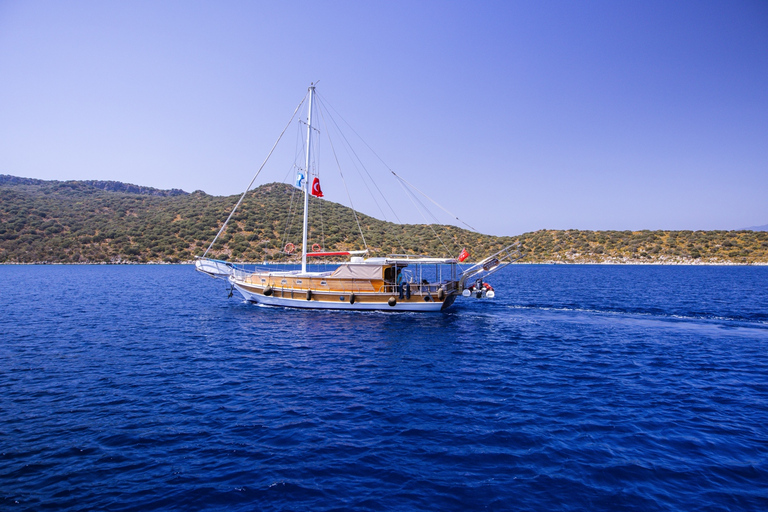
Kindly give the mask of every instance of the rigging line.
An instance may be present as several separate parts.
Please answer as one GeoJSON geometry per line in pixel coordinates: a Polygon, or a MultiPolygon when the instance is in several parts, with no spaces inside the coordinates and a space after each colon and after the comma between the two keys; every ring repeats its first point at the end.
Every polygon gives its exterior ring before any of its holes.
{"type": "MultiPolygon", "coordinates": [[[[399,183],[404,190],[406,194],[412,202],[417,211],[421,214],[425,221],[427,221],[426,217],[422,211],[419,208],[416,202],[420,202],[413,192],[409,190],[403,183],[399,183]]],[[[447,255],[451,255],[451,252],[441,238],[434,228],[432,223],[426,222],[426,224],[430,229],[438,240],[445,250],[447,255]]],[[[425,208],[428,213],[434,217],[429,210],[425,208]]]]}
{"type": "MultiPolygon", "coordinates": [[[[405,180],[397,175],[387,164],[367,143],[341,115],[336,110],[333,106],[329,104],[330,107],[365,145],[382,163],[393,174],[400,179],[405,180]]],[[[473,231],[477,232],[477,230],[443,207],[438,203],[411,184],[406,181],[406,183],[447,213],[463,224],[469,227],[473,231]]]]}
{"type": "MultiPolygon", "coordinates": [[[[430,226],[430,228],[443,246],[447,250],[447,248],[443,242],[437,234],[431,224],[440,224],[439,220],[425,204],[410,190],[402,183],[398,182],[403,189],[406,195],[424,220],[426,225],[430,226]],[[432,219],[432,223],[428,220],[423,212],[426,212],[432,219]],[[418,207],[421,206],[421,209],[418,207]]],[[[449,255],[451,254],[451,251],[447,251],[449,255]]]]}
{"type": "MultiPolygon", "coordinates": [[[[333,117],[331,117],[329,111],[329,116],[336,127],[338,132],[344,140],[346,144],[350,149],[364,170],[391,211],[398,223],[402,223],[394,209],[389,203],[386,198],[386,195],[381,191],[376,182],[372,177],[360,158],[352,147],[347,138],[338,126],[333,117]]],[[[387,169],[391,171],[389,167],[376,153],[343,117],[336,110],[332,105],[328,104],[328,105],[342,120],[363,143],[382,163],[387,169]]],[[[323,99],[323,104],[327,103],[323,99]]]]}
{"type": "Polygon", "coordinates": [[[403,178],[390,169],[390,172],[398,179],[402,181],[412,188],[418,192],[427,199],[447,213],[463,224],[470,228],[472,231],[477,232],[476,229],[457,217],[457,216],[449,211],[423,192],[403,178]]]}
{"type": "MultiPolygon", "coordinates": [[[[354,158],[350,152],[350,148],[348,142],[344,138],[342,133],[335,121],[329,113],[328,115],[340,136],[340,137],[348,143],[343,146],[354,167],[361,179],[369,194],[373,200],[379,212],[385,220],[387,220],[387,216],[377,200],[367,181],[360,171],[355,160],[356,158],[359,162],[359,159],[355,153],[354,158]]],[[[370,180],[375,184],[366,170],[370,180]]],[[[331,129],[327,129],[330,136],[331,129]]],[[[364,168],[362,162],[358,163],[364,168]]],[[[318,99],[318,104],[320,104],[319,97],[318,99]]],[[[383,196],[380,191],[379,194],[383,196]]]]}
{"type": "MultiPolygon", "coordinates": [[[[296,163],[300,154],[304,154],[304,141],[302,136],[301,123],[301,118],[297,124],[297,132],[295,148],[294,161],[282,181],[291,186],[292,192],[285,224],[285,228],[280,236],[280,245],[278,249],[279,253],[284,253],[284,248],[291,236],[293,224],[295,220],[298,207],[297,205],[294,210],[295,202],[296,188],[292,183],[288,182],[288,176],[297,169],[304,170],[296,163]]],[[[265,246],[265,251],[268,249],[265,246]]],[[[294,178],[293,182],[296,183],[294,178]]]]}
{"type": "MultiPolygon", "coordinates": [[[[354,158],[350,157],[354,165],[355,159],[363,169],[371,182],[391,212],[397,222],[398,225],[402,225],[402,222],[397,214],[397,212],[387,200],[387,196],[382,192],[378,185],[358,154],[349,142],[349,140],[341,129],[336,121],[328,110],[328,116],[336,129],[337,132],[345,143],[344,148],[349,156],[350,150],[354,158]]],[[[383,209],[379,205],[375,195],[368,186],[368,184],[364,177],[358,172],[362,180],[372,197],[385,221],[388,221],[387,216],[383,209]]],[[[405,252],[405,247],[396,230],[393,232],[395,240],[400,247],[401,252],[405,252]]],[[[319,103],[325,106],[325,101],[318,97],[319,103]]],[[[361,138],[350,125],[350,129],[362,140],[362,136],[361,138]]],[[[338,114],[331,104],[328,106],[338,114]]],[[[370,150],[370,146],[363,141],[363,142],[370,150]]],[[[349,124],[345,120],[344,122],[349,126],[349,124]]],[[[389,168],[385,163],[385,167],[389,168]]],[[[358,169],[356,165],[354,169],[358,169]]],[[[338,117],[341,117],[340,113],[338,117]]],[[[343,116],[341,120],[344,120],[343,116]]]]}
{"type": "MultiPolygon", "coordinates": [[[[290,177],[292,172],[296,173],[294,172],[297,168],[296,164],[292,164],[289,168],[282,181],[281,182],[283,183],[290,184],[289,177],[290,177]]],[[[293,180],[295,184],[295,179],[293,180]]],[[[295,174],[294,174],[294,178],[295,178],[295,174]]]]}
{"type": "Polygon", "coordinates": [[[403,183],[400,183],[400,185],[404,190],[406,194],[411,198],[411,201],[424,219],[427,225],[436,224],[440,224],[439,220],[432,212],[416,195],[413,191],[405,187],[403,183]],[[426,217],[427,214],[433,220],[429,221],[426,217]],[[419,209],[419,205],[422,208],[426,215],[419,209]]]}
{"type": "MultiPolygon", "coordinates": [[[[288,183],[291,185],[292,192],[285,224],[285,228],[281,236],[281,244],[278,249],[282,254],[285,246],[291,237],[293,224],[298,210],[298,204],[294,212],[294,204],[297,187],[293,184],[288,183]]],[[[289,175],[294,169],[303,170],[301,166],[296,163],[299,156],[304,154],[305,147],[301,127],[301,118],[297,125],[297,135],[295,147],[294,162],[288,172],[289,175]]],[[[284,181],[287,181],[288,175],[286,175],[284,181]]],[[[306,171],[303,171],[306,179],[306,171]]]]}
{"type": "Polygon", "coordinates": [[[283,250],[288,241],[292,231],[293,222],[295,217],[299,206],[296,207],[296,211],[294,211],[294,200],[296,192],[295,186],[292,190],[291,200],[289,206],[288,214],[286,220],[286,227],[283,235],[281,241],[281,246],[277,249],[281,252],[285,252],[283,250]]]}
{"type": "Polygon", "coordinates": [[[324,252],[325,248],[324,224],[322,202],[320,202],[319,205],[319,212],[321,227],[321,248],[324,252]]]}
{"type": "MultiPolygon", "coordinates": [[[[345,188],[352,211],[364,244],[366,250],[370,250],[368,246],[355,209],[347,186],[346,181],[343,176],[340,164],[332,141],[329,136],[328,140],[338,168],[339,174],[341,178],[345,188]]],[[[326,124],[322,109],[318,108],[318,112],[320,113],[321,120],[325,126],[326,124]]]]}
{"type": "Polygon", "coordinates": [[[243,200],[251,187],[271,156],[283,135],[293,121],[296,114],[299,110],[306,99],[306,95],[297,106],[288,123],[282,131],[269,153],[244,192],[224,223],[214,239],[204,253],[202,257],[205,257],[215,243],[226,227],[228,223],[243,200]]]}
{"type": "MultiPolygon", "coordinates": [[[[402,225],[402,222],[396,212],[383,193],[356,152],[332,115],[330,111],[325,110],[337,132],[341,137],[345,144],[345,149],[348,155],[350,151],[355,157],[351,159],[354,165],[355,159],[359,163],[385,203],[389,208],[397,222],[397,224],[402,225]]],[[[388,221],[387,216],[376,200],[375,195],[371,191],[364,177],[358,171],[360,177],[380,211],[385,221],[388,221]]],[[[405,252],[404,246],[401,239],[395,231],[394,236],[402,252],[405,252]]],[[[316,93],[318,107],[325,109],[326,102],[316,93]]],[[[349,124],[344,121],[350,128],[354,133],[354,129],[349,124]]],[[[338,113],[329,103],[329,107],[338,114],[338,113]]],[[[330,129],[328,129],[329,139],[330,142],[330,129]]],[[[366,146],[370,148],[363,140],[363,142],[366,146]]],[[[361,140],[363,139],[355,132],[361,140]]],[[[318,110],[322,113],[324,110],[318,110]]],[[[388,170],[389,168],[384,164],[388,170]]],[[[356,171],[357,166],[355,165],[356,171]]]]}
{"type": "Polygon", "coordinates": [[[303,154],[303,144],[301,134],[301,128],[300,123],[297,123],[297,133],[294,156],[294,163],[290,166],[288,171],[284,177],[283,181],[288,183],[295,184],[295,179],[290,182],[288,182],[289,177],[291,173],[296,170],[301,170],[301,167],[296,163],[298,158],[299,154],[303,154]]]}
{"type": "MultiPolygon", "coordinates": [[[[294,163],[289,168],[282,181],[284,183],[292,185],[295,183],[295,174],[296,169],[302,169],[295,163],[300,152],[303,153],[303,146],[301,140],[301,127],[300,122],[297,125],[297,134],[295,146],[294,163]],[[294,176],[294,180],[289,181],[289,178],[293,172],[294,176]]],[[[256,233],[254,232],[250,238],[249,243],[255,239],[256,233]]],[[[284,247],[286,241],[282,241],[281,247],[284,247]]],[[[281,234],[281,239],[286,236],[286,233],[281,234]]],[[[293,194],[290,200],[293,201],[293,194]]],[[[293,203],[291,201],[291,208],[293,203]]],[[[289,216],[290,214],[290,208],[289,210],[289,216]]]]}
{"type": "Polygon", "coordinates": [[[431,223],[436,224],[440,224],[439,220],[425,204],[417,197],[413,191],[406,189],[407,193],[411,194],[413,198],[423,209],[432,219],[431,223]]]}
{"type": "Polygon", "coordinates": [[[304,169],[305,163],[301,161],[306,153],[306,142],[303,136],[301,127],[299,122],[297,124],[297,137],[296,152],[294,156],[294,165],[300,170],[304,172],[305,178],[308,178],[308,169],[304,169]]]}

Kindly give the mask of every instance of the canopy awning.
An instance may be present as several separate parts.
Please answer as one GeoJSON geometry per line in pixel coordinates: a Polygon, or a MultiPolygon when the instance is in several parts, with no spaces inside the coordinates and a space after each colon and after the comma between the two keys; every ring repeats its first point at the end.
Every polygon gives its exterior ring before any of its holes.
{"type": "Polygon", "coordinates": [[[344,263],[330,275],[335,278],[362,279],[383,279],[383,268],[381,265],[361,264],[356,264],[344,263]]]}

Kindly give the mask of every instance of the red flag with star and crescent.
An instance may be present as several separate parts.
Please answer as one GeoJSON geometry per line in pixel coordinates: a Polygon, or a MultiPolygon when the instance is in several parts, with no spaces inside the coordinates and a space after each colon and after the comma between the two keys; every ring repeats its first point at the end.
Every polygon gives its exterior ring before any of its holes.
{"type": "Polygon", "coordinates": [[[463,248],[460,254],[459,255],[458,260],[459,262],[463,262],[465,260],[470,256],[469,253],[466,248],[463,248]]]}
{"type": "Polygon", "coordinates": [[[323,196],[322,189],[321,191],[319,179],[318,177],[314,177],[312,184],[311,194],[317,197],[318,197],[322,198],[323,196]]]}

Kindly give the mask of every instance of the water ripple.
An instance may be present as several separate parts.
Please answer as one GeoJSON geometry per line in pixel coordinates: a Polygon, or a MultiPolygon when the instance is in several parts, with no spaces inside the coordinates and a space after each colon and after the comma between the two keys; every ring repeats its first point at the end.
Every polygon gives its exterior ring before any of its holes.
{"type": "Polygon", "coordinates": [[[768,498],[768,268],[514,266],[493,283],[499,295],[494,301],[463,300],[450,311],[435,315],[298,311],[256,307],[226,297],[222,287],[182,266],[105,267],[55,266],[47,267],[2,267],[0,370],[0,508],[15,510],[391,510],[766,510],[768,498]]]}

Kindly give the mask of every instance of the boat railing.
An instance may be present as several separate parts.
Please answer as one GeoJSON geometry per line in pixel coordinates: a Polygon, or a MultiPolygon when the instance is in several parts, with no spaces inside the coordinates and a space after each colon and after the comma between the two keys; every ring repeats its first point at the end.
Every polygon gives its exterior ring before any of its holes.
{"type": "MultiPolygon", "coordinates": [[[[411,295],[437,295],[441,288],[444,292],[449,293],[458,290],[458,283],[455,281],[445,281],[439,283],[435,282],[429,283],[409,283],[411,295]]],[[[381,293],[399,294],[401,285],[393,284],[385,284],[380,289],[381,293]]]]}
{"type": "Polygon", "coordinates": [[[236,279],[242,280],[254,274],[256,272],[236,267],[234,267],[232,272],[232,276],[236,279]]]}

